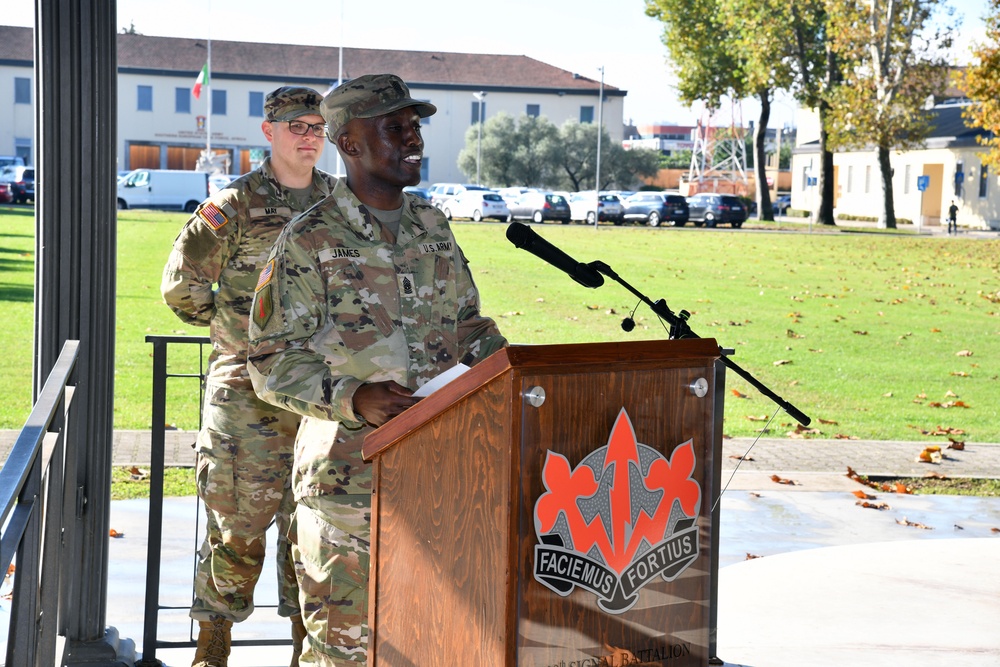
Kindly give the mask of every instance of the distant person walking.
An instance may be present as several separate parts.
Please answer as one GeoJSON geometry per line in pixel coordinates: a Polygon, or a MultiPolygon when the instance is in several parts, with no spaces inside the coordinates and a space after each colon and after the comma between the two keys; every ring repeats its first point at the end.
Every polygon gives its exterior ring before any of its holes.
{"type": "Polygon", "coordinates": [[[948,210],[948,234],[957,234],[957,216],[958,208],[953,199],[948,210]]]}

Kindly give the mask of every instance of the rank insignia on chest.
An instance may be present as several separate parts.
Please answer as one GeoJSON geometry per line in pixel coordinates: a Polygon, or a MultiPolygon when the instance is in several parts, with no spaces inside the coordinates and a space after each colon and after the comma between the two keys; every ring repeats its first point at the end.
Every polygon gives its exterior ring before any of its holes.
{"type": "Polygon", "coordinates": [[[215,230],[219,230],[228,223],[229,219],[223,211],[213,203],[209,202],[199,209],[197,215],[215,230]]]}
{"type": "Polygon", "coordinates": [[[400,295],[406,297],[411,297],[415,296],[415,287],[413,281],[413,274],[400,274],[397,276],[400,295]]]}

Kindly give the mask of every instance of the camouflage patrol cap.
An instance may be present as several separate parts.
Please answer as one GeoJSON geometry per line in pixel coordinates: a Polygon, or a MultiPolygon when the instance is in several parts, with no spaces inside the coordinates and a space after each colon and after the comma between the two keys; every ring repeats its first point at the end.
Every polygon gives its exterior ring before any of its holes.
{"type": "Polygon", "coordinates": [[[362,75],[344,83],[326,95],[321,104],[321,112],[327,124],[327,133],[331,141],[335,140],[340,129],[354,118],[372,118],[388,114],[407,107],[414,107],[421,118],[433,115],[438,109],[432,104],[412,99],[407,87],[399,77],[391,74],[362,75]]]}
{"type": "Polygon", "coordinates": [[[265,114],[268,121],[290,121],[306,115],[320,115],[320,104],[323,97],[315,90],[305,87],[283,86],[267,94],[264,106],[265,114]]]}

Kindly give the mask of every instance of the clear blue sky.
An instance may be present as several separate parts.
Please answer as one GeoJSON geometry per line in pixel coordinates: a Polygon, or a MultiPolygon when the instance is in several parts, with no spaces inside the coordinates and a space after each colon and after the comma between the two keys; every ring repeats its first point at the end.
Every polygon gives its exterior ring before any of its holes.
{"type": "MultiPolygon", "coordinates": [[[[293,0],[289,2],[267,0],[117,0],[119,29],[133,24],[142,34],[235,40],[357,47],[524,55],[598,80],[603,66],[605,83],[628,91],[624,104],[625,118],[638,124],[665,123],[692,124],[702,109],[688,109],[677,103],[673,78],[660,37],[660,24],[644,15],[644,0],[516,0],[476,5],[464,0],[293,0]]],[[[987,6],[983,0],[947,0],[965,19],[955,52],[956,61],[965,62],[972,39],[981,39],[984,31],[981,16],[987,6]]],[[[6,8],[2,21],[11,25],[33,25],[33,2],[19,1],[6,8]]],[[[795,123],[793,101],[779,98],[772,109],[772,126],[795,123]]],[[[744,122],[756,116],[757,108],[748,101],[741,106],[744,122]]]]}

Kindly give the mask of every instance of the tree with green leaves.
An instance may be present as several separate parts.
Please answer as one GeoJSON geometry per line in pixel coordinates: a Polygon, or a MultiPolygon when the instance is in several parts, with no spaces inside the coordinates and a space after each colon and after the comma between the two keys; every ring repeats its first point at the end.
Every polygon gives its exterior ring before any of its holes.
{"type": "Polygon", "coordinates": [[[834,89],[830,99],[829,127],[831,144],[834,148],[876,150],[881,177],[884,204],[879,219],[880,227],[896,228],[892,182],[891,149],[904,150],[922,146],[930,130],[929,116],[923,108],[927,98],[943,91],[949,69],[939,49],[947,49],[951,42],[950,26],[931,21],[937,3],[933,0],[832,0],[829,4],[830,37],[834,51],[842,66],[843,84],[834,89]]]}
{"type": "Polygon", "coordinates": [[[989,150],[983,157],[983,163],[991,166],[1000,172],[1000,0],[989,0],[990,10],[986,17],[986,42],[975,45],[972,50],[974,61],[960,77],[959,82],[972,104],[963,111],[963,116],[968,119],[971,125],[986,130],[989,134],[978,139],[980,144],[987,146],[989,150]]]}
{"type": "Polygon", "coordinates": [[[518,186],[535,187],[553,184],[558,176],[556,171],[559,130],[545,117],[534,117],[523,114],[517,121],[507,113],[501,112],[483,122],[481,151],[479,144],[479,125],[474,123],[467,131],[465,147],[459,153],[458,166],[471,180],[477,172],[477,160],[481,154],[480,176],[483,182],[500,187],[518,186]]]}
{"type": "Polygon", "coordinates": [[[719,109],[725,96],[737,100],[753,95],[761,102],[761,112],[755,127],[756,136],[754,142],[757,170],[757,196],[761,218],[773,220],[773,212],[766,184],[765,165],[765,137],[770,115],[770,104],[773,91],[786,85],[790,76],[788,65],[774,53],[788,38],[779,17],[772,16],[770,12],[782,10],[785,3],[775,0],[646,0],[646,14],[664,23],[662,38],[677,72],[680,100],[690,106],[700,100],[712,111],[719,109]]]}

